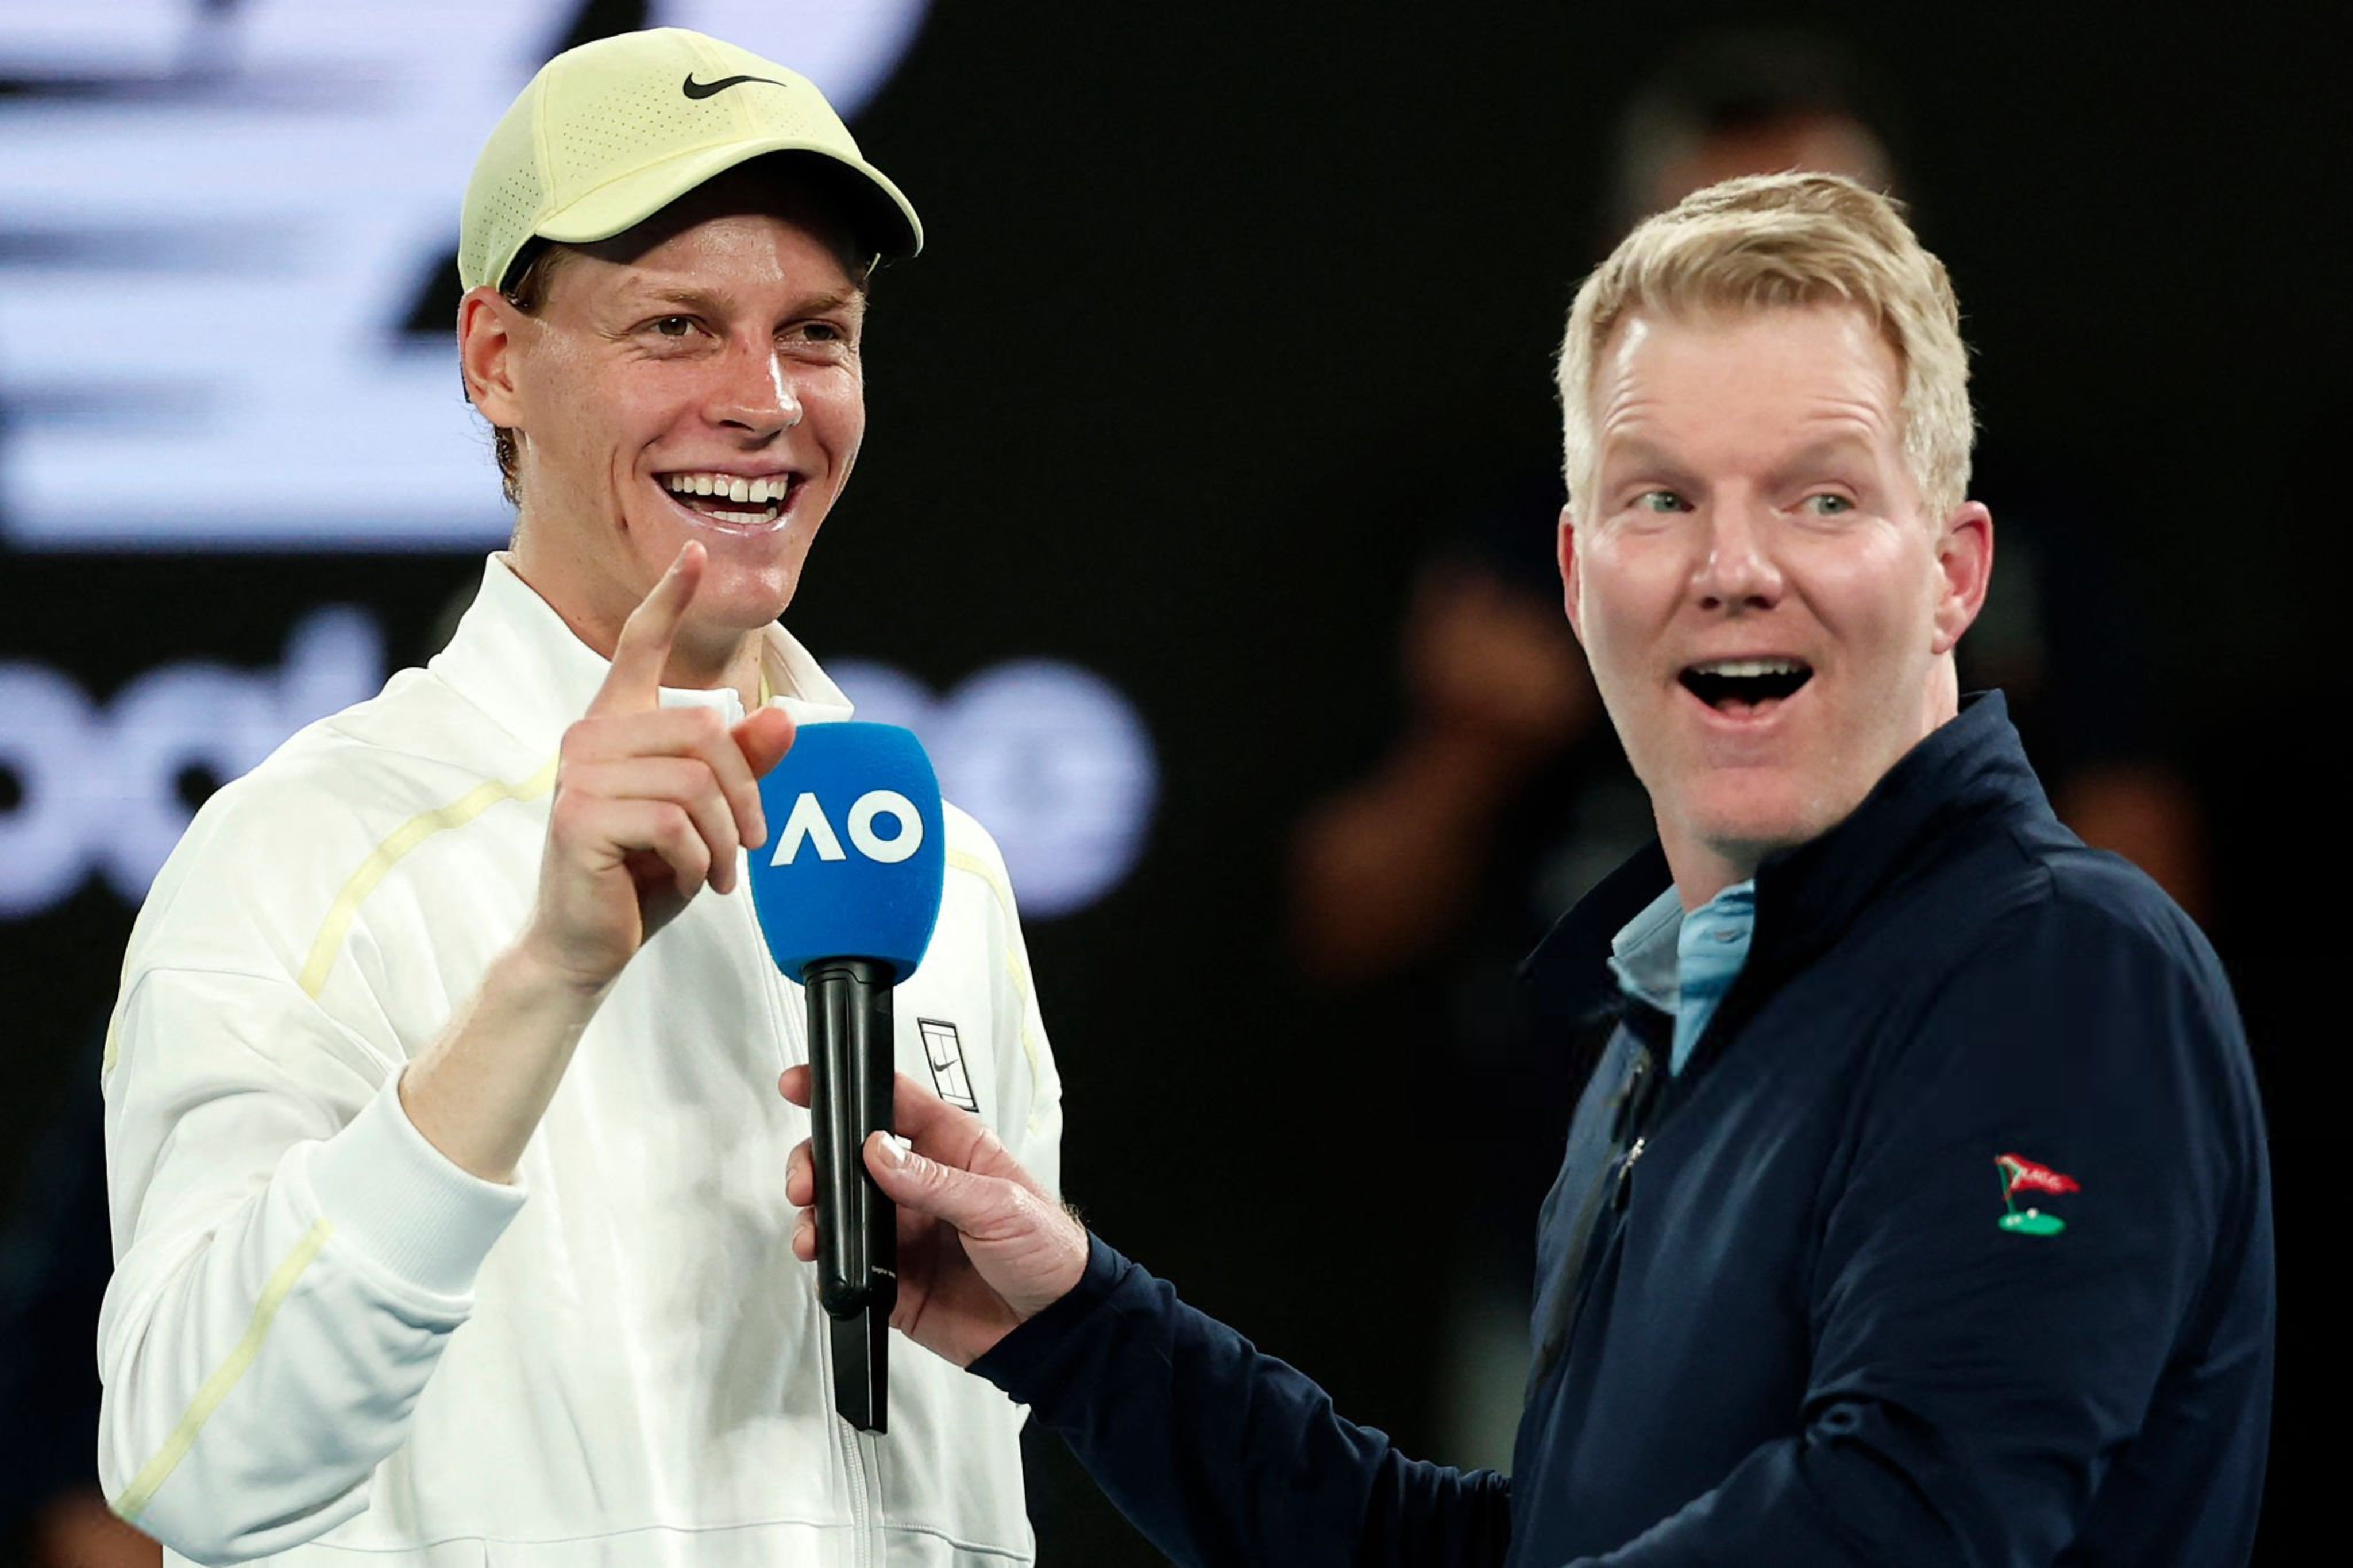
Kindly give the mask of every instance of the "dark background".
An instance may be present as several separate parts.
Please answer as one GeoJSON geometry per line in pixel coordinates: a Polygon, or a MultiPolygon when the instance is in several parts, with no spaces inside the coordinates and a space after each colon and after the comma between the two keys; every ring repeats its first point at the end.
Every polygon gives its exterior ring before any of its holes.
{"type": "MultiPolygon", "coordinates": [[[[2240,989],[2272,1118],[2285,1303],[2269,1525],[2274,1547],[2314,1482],[2305,1432],[2318,1427],[2305,1247],[2327,1132],[2307,1025],[2333,875],[2306,840],[2334,838],[2335,776],[2316,766],[2326,643],[2346,623],[2321,407],[2344,363],[2337,248],[2316,234],[2341,204],[2343,130],[2324,9],[2168,23],[2152,8],[1815,6],[1285,7],[1200,1],[1173,7],[942,5],[858,133],[921,207],[931,248],[880,279],[868,347],[871,432],[856,485],[828,527],[790,625],[820,656],[881,655],[939,687],[1016,653],[1068,658],[1110,675],[1142,708],[1165,764],[1162,815],[1139,870],[1104,903],[1029,933],[1067,1093],[1066,1187],[1104,1235],[1330,1386],[1343,1410],[1430,1451],[1437,1263],[1448,1185],[1478,1173],[1430,1168],[1430,1041],[1337,1034],[1286,978],[1276,931],[1282,838],[1306,802],[1366,763],[1389,725],[1404,584],[1436,513],[1499,462],[1554,438],[1549,360],[1573,286],[1595,256],[1607,128],[1627,88],[1700,23],[1798,17],[1847,37],[1877,62],[1902,112],[1920,229],[1957,279],[1989,438],[2024,432],[2090,494],[2149,594],[2164,748],[2206,806],[2215,938],[2240,989]]],[[[391,627],[395,662],[417,660],[443,600],[479,572],[473,558],[0,554],[0,655],[62,665],[101,700],[134,673],[179,658],[274,665],[290,623],[321,601],[366,604],[391,627]]],[[[109,1005],[131,911],[96,883],[48,915],[0,927],[0,1180],[10,1180],[109,1005]]],[[[1053,1448],[1037,1484],[1048,1563],[1154,1562],[1053,1448]]],[[[354,438],[325,425],[289,442],[354,438]]]]}

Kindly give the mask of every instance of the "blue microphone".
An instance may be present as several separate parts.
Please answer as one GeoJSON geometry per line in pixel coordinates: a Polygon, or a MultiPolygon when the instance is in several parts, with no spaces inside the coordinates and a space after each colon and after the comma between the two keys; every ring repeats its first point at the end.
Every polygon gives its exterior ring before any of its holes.
{"type": "Polygon", "coordinates": [[[760,785],[769,842],[747,856],[750,888],[762,932],[778,968],[805,986],[808,1022],[820,1300],[831,1318],[837,1410],[860,1430],[887,1431],[887,1333],[897,1285],[895,1210],[863,1168],[862,1149],[871,1131],[892,1131],[893,1040],[892,987],[914,973],[928,948],[940,910],[945,866],[945,826],[937,778],[916,737],[895,725],[845,721],[807,724],[760,785]]]}

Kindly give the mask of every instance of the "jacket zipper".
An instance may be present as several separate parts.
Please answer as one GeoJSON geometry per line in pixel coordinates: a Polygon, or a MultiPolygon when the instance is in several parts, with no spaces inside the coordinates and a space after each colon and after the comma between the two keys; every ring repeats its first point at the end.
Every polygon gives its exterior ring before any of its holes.
{"type": "MultiPolygon", "coordinates": [[[[842,1453],[848,1468],[855,1548],[853,1559],[860,1568],[870,1568],[875,1560],[876,1531],[869,1518],[865,1465],[861,1450],[862,1436],[837,1415],[834,1426],[841,1436],[842,1453]]],[[[830,1358],[828,1353],[828,1395],[831,1398],[830,1358]]]]}
{"type": "MultiPolygon", "coordinates": [[[[811,1291],[807,1307],[817,1322],[814,1347],[825,1410],[831,1417],[850,1506],[855,1568],[871,1568],[879,1555],[879,1527],[870,1519],[866,1468],[860,1433],[834,1414],[836,1396],[831,1363],[831,1322],[811,1291]]],[[[806,1024],[782,975],[769,966],[768,998],[781,1029],[783,1066],[800,1065],[808,1059],[806,1024]]],[[[759,929],[757,917],[747,893],[733,901],[739,903],[759,949],[765,952],[766,941],[759,929]]]]}
{"type": "Polygon", "coordinates": [[[1630,1178],[1633,1166],[1647,1147],[1646,1137],[1638,1135],[1613,1168],[1602,1177],[1588,1198],[1586,1209],[1594,1213],[1578,1259],[1579,1272],[1571,1303],[1563,1319],[1557,1341],[1558,1352],[1566,1353],[1603,1258],[1622,1232],[1624,1216],[1630,1196],[1630,1178]],[[1609,1212],[1606,1234],[1599,1211],[1607,1196],[1609,1212]]]}
{"type": "Polygon", "coordinates": [[[1622,1213],[1628,1194],[1630,1168],[1646,1147],[1646,1131],[1655,1087],[1651,1077],[1654,1064],[1649,1047],[1638,1044],[1614,1114],[1613,1142],[1633,1136],[1623,1155],[1594,1182],[1582,1199],[1572,1230],[1574,1239],[1563,1270],[1570,1280],[1571,1297],[1555,1329],[1539,1347],[1538,1376],[1544,1375],[1568,1348],[1596,1268],[1596,1241],[1605,1203],[1609,1204],[1613,1220],[1622,1213]]]}
{"type": "Polygon", "coordinates": [[[883,1540],[881,1493],[879,1439],[872,1434],[852,1431],[851,1452],[860,1462],[852,1479],[857,1484],[860,1512],[860,1540],[864,1561],[871,1563],[884,1562],[888,1555],[887,1542],[883,1540]]]}
{"type": "Polygon", "coordinates": [[[1647,1147],[1647,1137],[1638,1135],[1627,1152],[1619,1168],[1612,1200],[1614,1213],[1623,1215],[1630,1200],[1631,1180],[1634,1166],[1647,1147]]]}

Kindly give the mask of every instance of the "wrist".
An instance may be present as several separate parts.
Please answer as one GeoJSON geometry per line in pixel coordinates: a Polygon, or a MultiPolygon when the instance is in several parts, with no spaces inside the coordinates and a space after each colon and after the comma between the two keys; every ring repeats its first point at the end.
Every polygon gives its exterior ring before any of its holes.
{"type": "Polygon", "coordinates": [[[492,960],[474,994],[438,1037],[414,1060],[399,1080],[400,1105],[419,1134],[459,1167],[487,1181],[508,1183],[573,1054],[608,988],[546,961],[525,940],[492,960]]]}
{"type": "Polygon", "coordinates": [[[1130,1277],[1141,1274],[1136,1267],[1091,1233],[1086,1233],[1078,1277],[1070,1288],[1041,1308],[1021,1318],[967,1363],[967,1370],[1024,1403],[1035,1403],[1065,1382],[1063,1361],[1073,1338],[1130,1277]]]}
{"type": "Polygon", "coordinates": [[[533,1011],[557,1015],[575,1012],[583,1027],[609,992],[618,974],[584,969],[565,962],[548,948],[534,928],[526,930],[514,944],[494,958],[484,978],[484,991],[494,991],[533,1011]]]}

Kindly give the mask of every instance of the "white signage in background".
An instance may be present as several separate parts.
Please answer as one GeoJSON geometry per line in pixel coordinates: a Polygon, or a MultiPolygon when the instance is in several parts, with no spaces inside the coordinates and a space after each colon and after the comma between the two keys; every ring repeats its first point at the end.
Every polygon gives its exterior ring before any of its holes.
{"type": "Polygon", "coordinates": [[[829,661],[828,668],[865,720],[901,725],[915,732],[931,756],[944,795],[983,824],[1000,845],[1024,917],[1043,920],[1071,913],[1097,901],[1124,879],[1143,850],[1157,802],[1158,771],[1152,737],[1124,694],[1103,678],[1074,665],[1045,658],[1002,663],[972,676],[943,698],[892,666],[868,661],[829,661]]]}
{"type": "Polygon", "coordinates": [[[375,694],[385,679],[383,636],[371,616],[345,605],[310,612],[290,633],[281,668],[249,672],[207,662],[174,663],[146,671],[101,706],[60,670],[27,662],[0,663],[0,771],[15,780],[16,803],[0,811],[0,918],[31,915],[71,895],[94,870],[127,902],[136,906],[192,817],[182,780],[193,772],[199,791],[245,773],[302,725],[375,694]]]}
{"type": "MultiPolygon", "coordinates": [[[[101,705],[61,670],[31,662],[0,662],[0,773],[13,784],[13,805],[0,795],[0,919],[30,917],[69,897],[95,872],[135,907],[192,818],[188,796],[247,773],[301,725],[375,694],[385,679],[383,634],[367,613],[343,605],[311,611],[290,630],[280,668],[251,671],[190,660],[146,671],[101,705]]],[[[1147,839],[1158,788],[1155,750],[1143,722],[1116,687],[1074,665],[1033,658],[985,668],[944,697],[886,664],[844,660],[834,671],[865,719],[904,725],[924,741],[947,795],[987,826],[1004,852],[1025,916],[1041,921],[1072,913],[1100,900],[1128,875],[1147,839]]],[[[848,826],[861,852],[885,861],[912,854],[921,834],[910,805],[895,799],[861,799],[848,826]],[[883,837],[874,818],[893,815],[896,837],[883,837]]],[[[820,816],[818,851],[832,859],[843,852],[820,816]]]]}
{"type": "MultiPolygon", "coordinates": [[[[39,1],[0,6],[0,531],[16,549],[494,548],[510,530],[483,426],[462,398],[450,334],[404,331],[426,280],[453,258],[463,186],[483,139],[544,55],[576,23],[586,0],[118,0],[79,5],[39,1]]],[[[648,0],[649,25],[691,26],[771,56],[811,77],[849,118],[888,79],[921,26],[926,0],[648,0]]]]}

